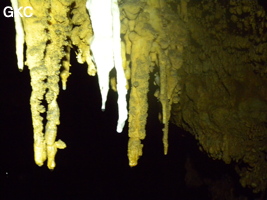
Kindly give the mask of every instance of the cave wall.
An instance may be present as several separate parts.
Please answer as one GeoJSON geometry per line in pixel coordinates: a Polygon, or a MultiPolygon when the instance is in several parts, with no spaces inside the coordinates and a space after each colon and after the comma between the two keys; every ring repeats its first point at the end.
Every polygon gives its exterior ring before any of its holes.
{"type": "Polygon", "coordinates": [[[199,142],[200,150],[205,151],[213,159],[223,160],[227,164],[236,163],[236,170],[240,177],[240,182],[243,187],[247,186],[258,192],[265,189],[267,185],[267,126],[266,122],[267,106],[267,70],[266,66],[267,46],[267,34],[266,11],[255,1],[203,1],[199,2],[191,1],[188,5],[188,16],[186,24],[190,38],[188,44],[183,52],[183,66],[178,72],[181,77],[182,89],[179,103],[173,105],[172,114],[172,121],[177,125],[192,133],[199,142]]]}

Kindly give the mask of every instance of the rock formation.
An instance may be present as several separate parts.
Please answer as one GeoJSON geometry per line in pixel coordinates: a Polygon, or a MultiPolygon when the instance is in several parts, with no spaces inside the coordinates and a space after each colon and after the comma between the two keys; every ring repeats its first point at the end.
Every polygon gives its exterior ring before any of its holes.
{"type": "MultiPolygon", "coordinates": [[[[227,164],[234,163],[242,186],[251,188],[255,192],[264,191],[267,187],[267,49],[267,21],[266,10],[255,0],[250,1],[244,0],[211,1],[207,0],[198,1],[180,0],[119,0],[121,27],[122,49],[122,57],[125,76],[128,81],[129,105],[129,133],[128,154],[130,166],[136,166],[142,153],[143,144],[146,134],[146,122],[149,103],[147,97],[150,73],[154,75],[154,81],[158,88],[154,93],[161,105],[162,110],[159,114],[160,121],[164,124],[163,133],[164,154],[168,153],[168,125],[170,121],[192,134],[199,142],[199,149],[207,153],[211,159],[223,160],[227,164]]],[[[76,49],[78,63],[88,62],[88,74],[94,76],[97,72],[97,66],[94,65],[90,51],[90,39],[93,35],[90,18],[85,6],[86,0],[44,0],[40,1],[18,0],[19,6],[31,6],[33,15],[28,18],[21,18],[25,35],[25,41],[27,48],[25,65],[30,69],[32,92],[30,100],[34,133],[34,141],[35,161],[40,167],[47,158],[48,166],[52,170],[55,166],[54,158],[57,150],[67,147],[62,140],[56,141],[56,134],[59,123],[59,107],[56,100],[60,90],[60,78],[63,90],[67,88],[67,80],[70,74],[70,54],[71,48],[76,49]],[[42,123],[44,115],[46,124],[44,129],[42,123]]],[[[116,79],[111,77],[112,88],[116,91],[116,79]]]]}

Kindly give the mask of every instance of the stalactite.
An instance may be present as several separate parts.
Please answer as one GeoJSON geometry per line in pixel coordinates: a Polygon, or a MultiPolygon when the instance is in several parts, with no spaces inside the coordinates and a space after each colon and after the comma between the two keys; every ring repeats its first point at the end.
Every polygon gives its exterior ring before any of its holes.
{"type": "MultiPolygon", "coordinates": [[[[45,113],[46,111],[45,105],[43,105],[44,96],[46,92],[47,86],[45,82],[47,78],[47,70],[44,62],[46,43],[48,40],[48,36],[45,30],[48,30],[47,17],[44,9],[42,10],[34,10],[33,12],[36,18],[24,18],[23,21],[25,34],[25,39],[27,46],[27,50],[26,54],[27,59],[25,63],[28,67],[30,71],[32,92],[31,94],[30,101],[32,117],[33,130],[34,134],[34,157],[35,161],[38,166],[42,166],[44,162],[47,158],[47,154],[46,143],[43,130],[43,118],[40,113],[45,113]],[[38,24],[36,20],[42,19],[38,24]]],[[[45,5],[44,8],[47,7],[46,1],[42,4],[45,5]]],[[[29,1],[27,2],[23,1],[26,5],[29,1]]]]}
{"type": "Polygon", "coordinates": [[[65,51],[66,51],[66,54],[62,61],[62,68],[63,68],[61,72],[60,71],[60,75],[62,83],[62,89],[65,90],[67,89],[67,80],[70,75],[71,75],[70,70],[70,65],[71,67],[70,60],[70,47],[68,46],[65,51]]]}
{"type": "MultiPolygon", "coordinates": [[[[24,51],[24,34],[23,25],[20,17],[18,13],[16,12],[14,12],[14,17],[16,33],[16,50],[17,60],[18,68],[21,72],[23,70],[24,66],[24,57],[23,59],[24,51]]],[[[11,0],[12,6],[14,10],[18,10],[19,6],[18,4],[18,0],[11,0]]]]}
{"type": "MultiPolygon", "coordinates": [[[[48,1],[43,1],[43,7],[39,10],[33,10],[35,17],[23,19],[24,25],[24,29],[26,33],[27,53],[27,59],[26,63],[30,69],[32,92],[30,100],[32,115],[32,119],[34,131],[34,141],[35,161],[37,165],[42,166],[44,161],[48,160],[47,164],[49,169],[54,169],[55,165],[55,156],[58,149],[62,149],[66,147],[65,143],[60,140],[56,141],[57,131],[57,126],[60,122],[59,120],[60,114],[57,102],[57,97],[59,93],[59,79],[61,64],[61,60],[65,57],[63,64],[64,69],[61,74],[63,83],[63,90],[65,87],[66,81],[64,75],[69,71],[69,51],[64,51],[64,47],[68,48],[67,34],[69,36],[69,29],[64,28],[69,26],[69,21],[67,16],[68,8],[66,7],[62,7],[61,2],[57,1],[50,2],[48,1]],[[46,125],[44,131],[43,124],[43,115],[40,113],[46,113],[46,125]]],[[[37,4],[40,2],[34,1],[36,2],[31,2],[34,8],[38,8],[37,4]]],[[[28,4],[24,0],[23,4],[28,4]]]]}
{"type": "Polygon", "coordinates": [[[168,78],[167,74],[168,62],[165,54],[164,51],[162,51],[158,53],[159,57],[160,75],[160,88],[159,99],[161,103],[162,107],[162,123],[164,124],[163,133],[163,138],[162,138],[164,149],[164,154],[166,155],[168,151],[168,125],[170,117],[170,109],[171,101],[166,94],[168,93],[168,87],[169,87],[167,79],[168,78]]]}
{"type": "Polygon", "coordinates": [[[141,140],[145,139],[146,131],[146,124],[148,105],[147,101],[148,85],[149,76],[148,59],[148,54],[150,53],[145,50],[150,47],[152,43],[151,40],[147,40],[132,32],[128,35],[132,43],[132,51],[131,58],[132,62],[131,75],[131,86],[132,84],[129,103],[129,133],[128,150],[129,166],[136,166],[139,158],[142,154],[142,149],[143,145],[141,144],[141,140]]]}
{"type": "Polygon", "coordinates": [[[120,14],[118,5],[117,0],[112,0],[108,1],[104,0],[89,0],[85,3],[89,13],[94,33],[93,37],[90,40],[91,49],[93,54],[93,58],[96,64],[98,77],[99,86],[101,94],[102,100],[102,104],[101,108],[104,112],[109,88],[109,74],[111,70],[115,67],[117,75],[116,77],[117,81],[116,89],[118,93],[118,106],[119,118],[117,124],[117,132],[121,133],[124,127],[128,114],[126,97],[127,93],[127,89],[126,87],[127,83],[126,78],[124,73],[121,49],[120,26],[120,14]]]}

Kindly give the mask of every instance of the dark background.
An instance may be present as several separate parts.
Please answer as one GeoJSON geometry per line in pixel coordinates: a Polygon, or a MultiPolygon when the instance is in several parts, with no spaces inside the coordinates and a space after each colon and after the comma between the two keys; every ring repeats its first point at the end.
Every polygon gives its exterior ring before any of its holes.
{"type": "Polygon", "coordinates": [[[20,73],[17,67],[17,61],[15,51],[15,31],[13,18],[4,18],[3,13],[3,8],[11,3],[7,0],[1,1],[0,52],[1,59],[0,70],[0,199],[65,199],[188,199],[211,199],[206,187],[191,189],[185,186],[185,161],[188,156],[195,158],[195,162],[204,169],[203,173],[209,174],[212,165],[212,171],[224,171],[227,167],[221,163],[206,165],[211,162],[206,156],[198,151],[197,143],[190,134],[183,131],[174,125],[170,125],[169,138],[169,155],[163,156],[162,133],[162,126],[159,122],[157,116],[160,109],[160,104],[153,95],[155,88],[152,79],[150,83],[151,88],[148,95],[149,107],[149,115],[147,123],[147,136],[144,141],[143,155],[139,160],[138,166],[132,168],[128,166],[127,150],[128,134],[128,121],[122,134],[116,133],[117,113],[116,93],[110,90],[105,112],[101,111],[101,100],[98,86],[97,77],[92,77],[87,74],[87,66],[78,64],[73,50],[71,56],[71,75],[68,80],[66,91],[61,90],[58,99],[61,114],[60,119],[61,123],[58,127],[58,139],[62,139],[67,145],[66,149],[58,151],[56,158],[56,167],[54,171],[50,171],[46,166],[39,167],[34,163],[33,154],[33,133],[29,100],[31,93],[29,70],[24,65],[24,71],[20,73]]]}

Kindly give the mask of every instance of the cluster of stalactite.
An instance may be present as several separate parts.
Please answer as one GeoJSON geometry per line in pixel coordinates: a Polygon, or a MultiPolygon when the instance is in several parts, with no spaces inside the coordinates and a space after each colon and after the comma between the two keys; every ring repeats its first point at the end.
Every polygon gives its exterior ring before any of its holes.
{"type": "MultiPolygon", "coordinates": [[[[267,186],[267,146],[267,99],[266,92],[267,22],[266,11],[260,6],[256,0],[222,1],[156,0],[119,0],[121,25],[122,53],[123,68],[128,82],[129,103],[128,110],[129,131],[128,154],[130,167],[137,165],[139,157],[143,154],[143,141],[146,135],[146,124],[148,105],[147,95],[148,91],[150,74],[154,74],[154,81],[158,88],[155,93],[162,108],[159,118],[164,125],[163,132],[164,155],[168,153],[168,126],[170,118],[178,126],[192,133],[199,142],[201,150],[206,152],[212,159],[222,159],[226,164],[234,163],[242,186],[252,188],[254,192],[263,191],[267,186]]],[[[90,52],[90,39],[93,35],[90,19],[85,6],[86,0],[77,1],[73,0],[47,0],[39,1],[19,0],[19,6],[32,6],[33,17],[22,19],[27,48],[25,64],[29,67],[31,78],[32,94],[30,99],[34,132],[34,141],[35,161],[40,167],[47,158],[48,166],[52,170],[55,166],[54,157],[58,149],[67,147],[64,141],[56,140],[57,126],[59,122],[59,108],[56,100],[59,93],[59,82],[61,77],[62,88],[67,90],[67,80],[70,74],[70,51],[73,46],[77,47],[77,62],[82,63],[87,62],[89,75],[93,76],[97,74],[97,67],[93,61],[90,52]],[[46,116],[45,130],[43,130],[43,116],[46,116]]],[[[116,80],[113,76],[110,81],[112,89],[116,90],[116,80]]],[[[23,44],[21,37],[17,37],[19,44],[23,44]]],[[[21,55],[18,63],[21,70],[21,59],[21,55]]]]}
{"type": "MultiPolygon", "coordinates": [[[[68,39],[71,29],[68,14],[70,8],[66,6],[62,6],[62,3],[58,1],[19,1],[19,6],[32,6],[33,10],[32,9],[33,16],[28,18],[23,18],[23,27],[25,34],[25,41],[27,46],[26,59],[25,63],[28,67],[30,71],[32,91],[30,99],[34,137],[34,157],[37,165],[42,166],[45,160],[47,160],[48,169],[54,169],[55,165],[55,156],[58,149],[62,149],[66,147],[66,144],[61,140],[56,141],[57,127],[60,123],[60,113],[57,101],[57,97],[59,94],[59,90],[60,72],[61,68],[69,68],[68,60],[69,60],[68,50],[69,46],[68,39]],[[43,125],[43,113],[46,113],[46,120],[45,131],[43,125]]],[[[62,73],[65,73],[64,69],[62,73]]]]}
{"type": "Polygon", "coordinates": [[[141,141],[145,138],[146,132],[146,122],[148,105],[147,100],[147,96],[149,84],[149,73],[154,73],[155,78],[155,82],[158,86],[158,90],[154,94],[161,104],[162,108],[160,115],[161,121],[164,125],[163,132],[163,138],[164,154],[166,155],[168,151],[168,126],[171,108],[173,102],[178,103],[179,99],[179,92],[181,88],[179,86],[179,76],[177,71],[182,65],[182,54],[183,48],[186,44],[186,33],[178,14],[174,12],[169,6],[166,1],[128,1],[121,5],[122,13],[122,33],[124,37],[126,52],[130,59],[131,67],[131,87],[129,105],[129,133],[128,154],[130,166],[136,166],[139,156],[142,156],[142,149],[143,145],[141,141]]]}
{"type": "MultiPolygon", "coordinates": [[[[60,114],[57,99],[61,79],[63,91],[67,89],[67,80],[70,75],[70,52],[73,45],[77,47],[76,58],[79,63],[87,62],[89,75],[94,76],[97,72],[97,67],[93,61],[90,51],[90,39],[93,35],[90,18],[85,6],[86,1],[55,0],[33,1],[22,0],[18,2],[18,6],[31,6],[33,16],[28,18],[21,18],[23,29],[25,33],[25,38],[17,32],[17,45],[23,45],[24,39],[27,46],[25,65],[30,69],[32,92],[30,100],[34,133],[34,151],[36,165],[42,166],[45,160],[48,160],[47,164],[49,169],[54,169],[56,150],[65,148],[66,144],[60,140],[56,141],[57,127],[60,123],[60,114]],[[46,124],[44,129],[43,120],[44,116],[46,124]]],[[[148,107],[148,101],[147,97],[150,73],[153,73],[158,89],[155,94],[162,106],[161,120],[164,125],[163,138],[164,154],[168,153],[168,125],[172,103],[178,103],[180,94],[179,77],[177,71],[182,65],[182,56],[183,48],[186,43],[186,36],[182,21],[177,13],[173,11],[166,1],[155,0],[151,1],[134,1],[128,0],[119,2],[121,23],[122,45],[122,58],[125,75],[128,81],[127,87],[130,93],[129,104],[129,128],[128,157],[130,166],[136,166],[139,158],[142,154],[142,141],[146,135],[146,123],[148,107]]],[[[116,90],[116,79],[111,77],[111,88],[116,90]]],[[[186,7],[183,2],[182,9],[183,16],[186,16],[186,7]]]]}

